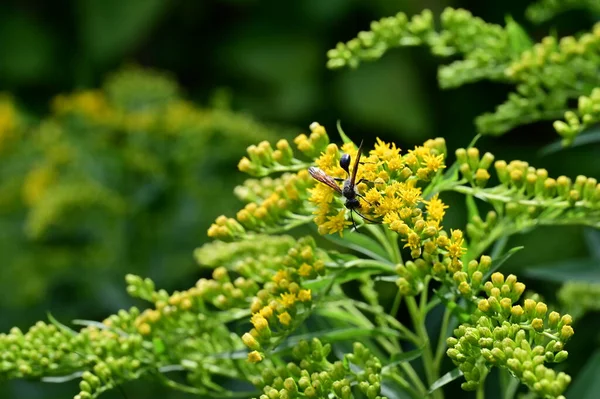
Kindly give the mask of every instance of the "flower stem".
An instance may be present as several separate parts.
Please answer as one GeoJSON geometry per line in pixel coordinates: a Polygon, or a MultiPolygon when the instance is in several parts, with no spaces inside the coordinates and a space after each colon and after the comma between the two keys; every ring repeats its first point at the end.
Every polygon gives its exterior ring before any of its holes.
{"type": "Polygon", "coordinates": [[[437,345],[434,360],[434,364],[435,370],[438,374],[440,372],[442,359],[445,352],[444,350],[446,347],[446,336],[450,319],[451,311],[446,307],[445,307],[443,316],[437,345]]]}
{"type": "MultiPolygon", "coordinates": [[[[430,341],[424,322],[424,318],[420,310],[414,297],[408,296],[406,300],[407,307],[413,323],[415,331],[421,342],[423,349],[423,353],[422,358],[426,377],[428,385],[431,386],[439,377],[436,372],[434,364],[430,341]]],[[[439,389],[431,393],[431,397],[435,399],[439,399],[443,398],[443,393],[439,389]]]]}

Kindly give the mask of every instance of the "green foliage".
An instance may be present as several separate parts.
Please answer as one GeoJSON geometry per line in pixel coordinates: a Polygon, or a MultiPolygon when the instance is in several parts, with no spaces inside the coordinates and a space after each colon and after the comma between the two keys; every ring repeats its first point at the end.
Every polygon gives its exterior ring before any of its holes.
{"type": "MultiPolygon", "coordinates": [[[[197,243],[172,235],[173,229],[197,237],[212,217],[205,212],[211,202],[207,194],[217,195],[223,186],[222,180],[227,174],[205,174],[231,159],[232,142],[242,146],[272,135],[271,130],[250,118],[225,109],[203,109],[182,98],[178,84],[168,75],[130,66],[108,77],[102,89],[57,96],[52,103],[52,114],[39,122],[28,121],[20,115],[11,101],[4,96],[0,102],[0,149],[3,154],[0,164],[1,183],[0,188],[1,218],[5,231],[0,245],[8,265],[0,269],[1,288],[9,300],[4,305],[39,302],[63,274],[83,268],[91,271],[103,269],[104,273],[126,264],[132,272],[146,269],[158,256],[169,263],[174,277],[192,262],[189,253],[197,243]],[[11,275],[17,271],[29,277],[21,286],[14,286],[11,275]]],[[[82,284],[95,285],[99,282],[81,277],[75,279],[82,284]]]]}
{"type": "Polygon", "coordinates": [[[594,0],[539,0],[528,6],[526,13],[527,18],[533,22],[538,23],[546,22],[552,19],[561,13],[571,10],[584,10],[596,15],[600,15],[600,4],[594,0]]]}
{"type": "MultiPolygon", "coordinates": [[[[600,48],[600,24],[577,38],[568,36],[559,40],[553,36],[544,37],[540,43],[534,45],[525,31],[512,19],[508,17],[506,26],[486,23],[466,10],[447,8],[440,15],[440,28],[436,29],[432,12],[426,10],[410,19],[403,13],[371,23],[371,31],[360,32],[357,37],[346,43],[339,43],[337,47],[328,52],[329,68],[357,67],[361,61],[379,60],[390,48],[420,45],[428,46],[434,55],[445,57],[458,55],[463,58],[439,67],[438,80],[441,88],[451,88],[484,79],[514,84],[515,92],[509,94],[508,99],[492,113],[485,113],[477,117],[475,121],[479,134],[502,135],[517,126],[543,120],[553,120],[565,113],[568,125],[558,121],[555,128],[564,139],[564,144],[571,144],[575,136],[596,120],[591,114],[596,112],[588,98],[600,84],[597,71],[598,52],[600,48]],[[584,122],[580,123],[568,102],[581,97],[579,111],[584,122]]],[[[540,10],[548,10],[558,2],[543,2],[528,11],[537,19],[541,18],[540,10]]]]}
{"type": "MultiPolygon", "coordinates": [[[[153,281],[130,274],[126,277],[129,295],[150,302],[150,307],[141,311],[136,308],[110,316],[101,323],[85,322],[87,326],[77,333],[55,322],[50,326],[40,323],[25,334],[15,329],[0,338],[5,351],[2,378],[81,376],[80,392],[75,399],[92,398],[126,381],[149,375],[171,388],[212,397],[238,395],[218,384],[219,379],[247,381],[262,392],[262,397],[352,398],[360,392],[370,398],[379,398],[385,378],[395,382],[397,391],[416,398],[425,395],[431,389],[433,398],[441,398],[443,356],[445,351],[464,376],[463,390],[481,390],[492,367],[507,370],[539,396],[561,399],[571,379],[566,373],[553,371],[548,365],[566,360],[565,344],[574,334],[572,317],[549,310],[545,302],[522,298],[526,286],[513,275],[505,276],[496,270],[515,250],[493,259],[484,254],[489,244],[541,224],[596,223],[600,185],[592,179],[578,178],[573,184],[566,178],[550,179],[543,169],[535,169],[522,162],[495,162],[499,185],[485,188],[494,157],[472,148],[457,150],[457,163],[445,168],[445,141],[436,138],[402,155],[396,146],[379,140],[374,149],[365,154],[356,178],[372,182],[358,187],[365,200],[360,212],[379,220],[380,225],[362,225],[361,231],[348,233],[354,238],[334,242],[357,250],[362,256],[323,249],[313,237],[293,238],[264,232],[288,230],[308,222],[312,213],[320,234],[342,234],[347,225],[345,204],[337,199],[332,187],[312,181],[287,187],[275,178],[252,179],[235,190],[247,203],[235,220],[221,215],[209,230],[209,235],[230,241],[209,243],[195,251],[197,261],[213,269],[211,279],[201,278],[191,289],[170,293],[156,289],[153,281]],[[469,244],[460,230],[445,231],[442,225],[446,207],[438,194],[449,189],[467,195],[471,217],[469,244]],[[439,342],[435,346],[424,323],[427,316],[439,303],[445,306],[439,342]],[[396,297],[392,303],[382,300],[373,281],[396,284],[396,297]],[[415,356],[405,352],[404,344],[416,345],[425,373],[421,377],[408,361],[415,356]],[[473,197],[492,203],[495,210],[482,222],[473,197]],[[176,383],[163,374],[173,370],[186,371],[187,384],[176,383]],[[403,301],[411,318],[410,326],[394,317],[403,301]],[[349,341],[355,341],[352,355],[335,350],[349,341]],[[346,294],[347,283],[358,282],[360,289],[353,295],[346,294]],[[453,336],[444,341],[450,324],[457,323],[453,336]],[[429,297],[431,283],[437,283],[436,296],[429,297]],[[288,362],[290,352],[296,361],[288,362]]],[[[323,126],[313,122],[310,137],[302,134],[294,140],[300,152],[329,175],[346,173],[339,167],[340,149],[329,141],[323,126]]],[[[249,147],[249,158],[238,165],[250,174],[267,173],[297,177],[308,173],[304,169],[292,175],[286,168],[298,162],[291,148],[284,161],[267,143],[249,147]]],[[[355,155],[357,149],[349,140],[341,149],[355,155]]]]}

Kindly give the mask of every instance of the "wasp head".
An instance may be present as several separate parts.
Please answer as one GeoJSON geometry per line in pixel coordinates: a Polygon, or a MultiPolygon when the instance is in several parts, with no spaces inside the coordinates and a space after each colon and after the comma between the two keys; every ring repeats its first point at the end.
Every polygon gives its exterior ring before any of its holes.
{"type": "Polygon", "coordinates": [[[350,155],[345,153],[345,154],[342,155],[339,162],[341,167],[341,168],[349,174],[350,174],[349,168],[350,166],[351,161],[351,157],[350,155]]]}

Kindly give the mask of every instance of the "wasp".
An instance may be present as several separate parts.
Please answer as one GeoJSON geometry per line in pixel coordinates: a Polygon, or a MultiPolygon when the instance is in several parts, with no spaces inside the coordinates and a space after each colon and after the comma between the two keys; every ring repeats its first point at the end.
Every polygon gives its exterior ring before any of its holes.
{"type": "Polygon", "coordinates": [[[350,210],[352,224],[355,230],[357,229],[353,216],[353,212],[357,214],[365,220],[376,224],[377,222],[368,218],[358,211],[360,204],[359,197],[368,203],[364,196],[357,191],[356,185],[367,180],[361,179],[356,183],[356,178],[361,156],[361,152],[363,141],[361,141],[357,152],[357,156],[350,172],[351,155],[344,153],[341,157],[339,162],[340,166],[349,176],[345,179],[337,178],[330,176],[320,169],[316,167],[309,167],[308,172],[314,179],[330,187],[345,198],[345,207],[350,210]],[[343,182],[342,187],[339,186],[338,182],[343,182]]]}

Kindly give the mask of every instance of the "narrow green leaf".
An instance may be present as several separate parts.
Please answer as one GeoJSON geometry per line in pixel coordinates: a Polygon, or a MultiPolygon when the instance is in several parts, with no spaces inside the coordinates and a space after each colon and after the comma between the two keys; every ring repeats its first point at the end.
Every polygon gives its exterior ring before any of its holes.
{"type": "Polygon", "coordinates": [[[62,383],[74,380],[74,379],[81,378],[81,377],[83,373],[84,372],[78,371],[71,374],[63,376],[50,376],[42,377],[41,380],[42,382],[51,383],[62,383]]]}
{"type": "Polygon", "coordinates": [[[386,262],[390,261],[386,252],[382,246],[375,240],[365,235],[356,233],[349,234],[346,234],[344,238],[334,235],[325,235],[324,238],[333,243],[360,253],[374,259],[386,262]]]}
{"type": "Polygon", "coordinates": [[[472,220],[475,216],[479,216],[479,211],[475,200],[473,196],[471,195],[465,195],[465,199],[467,210],[468,216],[468,220],[472,220]]]}
{"type": "Polygon", "coordinates": [[[316,279],[307,281],[304,285],[305,288],[317,291],[322,289],[333,283],[337,283],[341,284],[346,282],[355,280],[366,275],[370,275],[385,272],[390,272],[389,268],[383,268],[380,266],[351,266],[335,272],[323,278],[316,279]]]}
{"type": "Polygon", "coordinates": [[[600,350],[596,350],[588,360],[567,392],[566,397],[570,398],[585,399],[594,399],[598,397],[598,392],[600,392],[600,380],[598,377],[600,374],[600,350]]]}
{"type": "Polygon", "coordinates": [[[463,375],[463,372],[457,368],[445,374],[430,386],[428,393],[431,393],[436,390],[451,382],[460,377],[463,375]]]}
{"type": "Polygon", "coordinates": [[[496,259],[492,259],[492,265],[490,269],[486,274],[483,281],[487,280],[490,276],[500,268],[503,263],[504,263],[512,256],[517,252],[524,248],[523,246],[518,246],[520,247],[515,247],[506,252],[505,254],[496,259]]]}
{"type": "Polygon", "coordinates": [[[337,124],[337,129],[340,136],[345,144],[348,143],[353,143],[353,142],[344,132],[341,126],[341,122],[342,121],[338,120],[336,126],[337,124]]]}
{"type": "Polygon", "coordinates": [[[523,52],[533,47],[533,41],[524,29],[510,16],[506,16],[506,30],[508,35],[509,45],[511,49],[513,56],[519,56],[523,52]]]}
{"type": "Polygon", "coordinates": [[[402,363],[410,361],[421,357],[423,352],[423,348],[418,348],[408,352],[398,353],[394,354],[391,358],[389,363],[385,365],[382,370],[382,373],[384,373],[390,369],[402,363]]]}
{"type": "Polygon", "coordinates": [[[47,316],[50,322],[54,325],[60,330],[68,334],[72,335],[76,335],[79,333],[78,332],[61,323],[56,319],[53,316],[50,312],[49,313],[48,311],[47,316]]]}
{"type": "MultiPolygon", "coordinates": [[[[296,346],[300,341],[305,340],[309,341],[315,338],[319,338],[328,342],[345,341],[349,340],[354,341],[361,338],[368,337],[386,336],[400,338],[400,334],[397,330],[386,328],[345,328],[331,331],[319,331],[311,333],[293,336],[290,337],[277,346],[271,353],[276,354],[286,352],[296,346]]],[[[210,356],[216,358],[239,359],[246,358],[248,353],[246,349],[220,353],[210,356]]]]}
{"type": "Polygon", "coordinates": [[[600,260],[585,258],[587,259],[573,259],[549,264],[531,269],[525,270],[525,275],[529,277],[545,281],[549,281],[562,283],[568,281],[577,281],[593,283],[600,283],[600,260]]]}
{"type": "MultiPolygon", "coordinates": [[[[585,131],[577,136],[573,141],[568,147],[571,148],[600,142],[600,127],[597,126],[585,131]]],[[[555,153],[566,149],[562,138],[556,141],[541,148],[538,154],[541,157],[551,155],[555,153]]]]}

